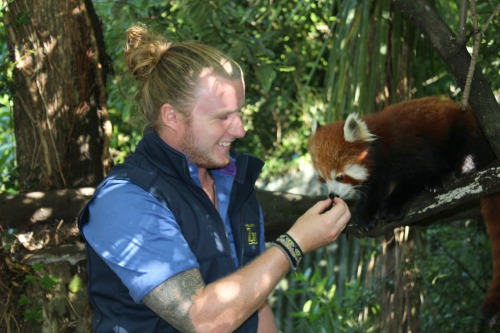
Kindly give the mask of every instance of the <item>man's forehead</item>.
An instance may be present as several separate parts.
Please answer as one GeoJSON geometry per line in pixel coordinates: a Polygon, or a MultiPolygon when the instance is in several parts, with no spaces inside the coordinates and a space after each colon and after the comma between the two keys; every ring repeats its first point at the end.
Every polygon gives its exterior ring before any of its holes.
{"type": "Polygon", "coordinates": [[[231,99],[236,98],[237,107],[231,107],[231,109],[238,109],[242,107],[244,103],[245,95],[244,87],[244,83],[242,79],[234,80],[222,78],[222,77],[218,75],[211,72],[209,72],[205,75],[200,77],[200,84],[197,90],[198,97],[216,97],[224,101],[231,104],[231,99]]]}
{"type": "Polygon", "coordinates": [[[202,71],[199,77],[199,79],[203,86],[208,89],[211,93],[216,93],[221,90],[229,86],[237,86],[243,83],[243,81],[241,78],[237,79],[231,79],[223,77],[213,72],[208,69],[202,71]]]}

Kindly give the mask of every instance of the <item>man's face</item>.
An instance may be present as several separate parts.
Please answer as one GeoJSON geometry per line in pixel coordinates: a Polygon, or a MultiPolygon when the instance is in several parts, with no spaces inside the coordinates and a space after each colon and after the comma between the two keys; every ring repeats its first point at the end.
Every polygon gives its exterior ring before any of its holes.
{"type": "Polygon", "coordinates": [[[188,156],[189,161],[202,168],[220,168],[226,166],[230,160],[229,152],[231,144],[235,139],[243,137],[245,133],[239,113],[244,104],[245,95],[244,90],[244,84],[242,80],[226,80],[212,74],[201,75],[195,106],[189,119],[185,119],[185,126],[179,144],[180,150],[188,156]]]}

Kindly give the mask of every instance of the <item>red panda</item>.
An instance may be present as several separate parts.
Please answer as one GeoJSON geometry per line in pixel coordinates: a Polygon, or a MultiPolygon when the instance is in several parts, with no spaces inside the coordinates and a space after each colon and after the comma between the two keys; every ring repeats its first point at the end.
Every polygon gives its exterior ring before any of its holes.
{"type": "MultiPolygon", "coordinates": [[[[336,122],[319,127],[309,140],[309,150],[313,165],[318,174],[320,181],[326,184],[330,195],[335,195],[347,200],[353,199],[357,203],[352,220],[363,228],[373,227],[378,220],[392,220],[402,218],[405,205],[417,194],[426,188],[438,188],[447,176],[454,173],[458,175],[483,167],[495,160],[495,155],[484,135],[471,109],[463,111],[460,105],[452,100],[435,97],[428,97],[403,102],[389,106],[380,112],[360,118],[355,114],[349,115],[345,121],[336,122]]],[[[483,305],[483,311],[490,317],[496,313],[500,313],[500,220],[500,193],[485,198],[482,202],[484,212],[492,212],[483,215],[498,258],[495,268],[494,280],[483,305]],[[496,235],[498,242],[491,237],[496,235]]]]}

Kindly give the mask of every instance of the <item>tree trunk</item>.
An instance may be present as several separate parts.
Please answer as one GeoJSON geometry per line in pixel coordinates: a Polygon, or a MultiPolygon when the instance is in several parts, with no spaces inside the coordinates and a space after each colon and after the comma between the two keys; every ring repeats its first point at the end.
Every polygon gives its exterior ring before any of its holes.
{"type": "MultiPolygon", "coordinates": [[[[7,43],[15,68],[13,74],[14,87],[13,96],[13,112],[20,191],[64,189],[98,185],[111,165],[108,145],[111,128],[107,112],[106,78],[108,66],[105,60],[104,38],[96,15],[91,0],[17,0],[8,2],[4,16],[7,43]]],[[[23,258],[18,265],[7,258],[10,239],[5,237],[11,235],[5,224],[0,224],[2,235],[2,245],[6,244],[0,262],[0,268],[7,284],[0,284],[0,288],[7,296],[0,306],[7,317],[0,320],[0,332],[4,325],[9,332],[90,332],[91,310],[86,298],[84,253],[81,248],[60,244],[69,243],[68,238],[77,238],[74,217],[65,219],[48,218],[48,227],[27,223],[25,233],[21,237],[23,247],[36,251],[37,257],[23,258]],[[52,256],[42,243],[54,245],[52,256]],[[42,242],[30,241],[38,236],[42,237],[42,242]]],[[[59,197],[54,199],[62,207],[70,204],[59,197]]],[[[7,207],[1,215],[12,211],[7,207]]],[[[41,208],[42,214],[51,211],[41,208]]]]}
{"type": "Polygon", "coordinates": [[[415,285],[415,279],[410,269],[405,266],[413,261],[414,255],[415,236],[419,232],[408,227],[402,227],[394,230],[393,235],[386,235],[382,247],[382,252],[379,257],[377,279],[381,281],[386,281],[385,288],[382,289],[380,303],[380,325],[386,333],[393,333],[420,332],[419,313],[419,308],[420,302],[415,285]]]}
{"type": "Polygon", "coordinates": [[[103,178],[110,164],[108,145],[110,129],[107,112],[106,80],[107,68],[102,31],[90,0],[46,0],[42,1],[16,0],[9,3],[4,17],[7,42],[12,59],[16,65],[13,75],[15,90],[13,98],[14,104],[14,123],[17,146],[17,160],[19,171],[20,187],[21,191],[69,188],[97,185],[103,178]]]}

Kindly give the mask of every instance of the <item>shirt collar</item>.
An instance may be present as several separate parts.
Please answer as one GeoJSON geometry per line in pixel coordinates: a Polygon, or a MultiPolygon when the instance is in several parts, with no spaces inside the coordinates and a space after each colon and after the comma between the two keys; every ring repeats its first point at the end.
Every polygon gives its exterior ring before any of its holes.
{"type": "MultiPolygon", "coordinates": [[[[236,166],[235,159],[231,156],[230,161],[230,162],[226,167],[218,169],[213,169],[214,172],[218,172],[225,175],[233,177],[235,177],[237,169],[236,166]]],[[[198,179],[198,168],[195,164],[188,161],[187,163],[189,170],[190,175],[192,179],[198,179]]],[[[187,156],[186,159],[187,161],[187,156]]]]}

